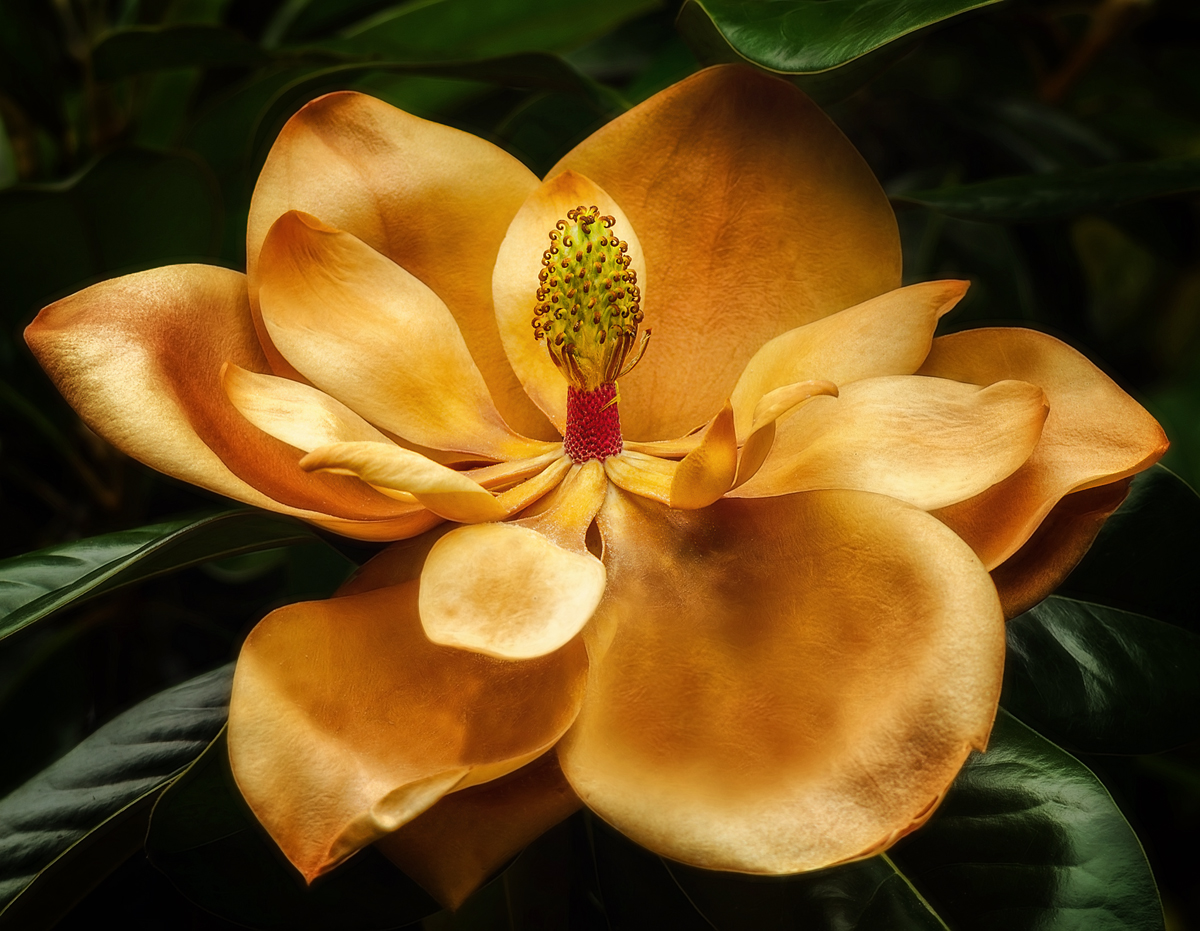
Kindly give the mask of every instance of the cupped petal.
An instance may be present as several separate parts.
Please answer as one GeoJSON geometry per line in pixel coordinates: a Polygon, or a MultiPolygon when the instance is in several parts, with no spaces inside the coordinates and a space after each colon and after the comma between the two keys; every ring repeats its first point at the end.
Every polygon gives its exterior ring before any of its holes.
{"type": "Polygon", "coordinates": [[[446,907],[455,909],[488,877],[540,835],[579,809],[582,804],[562,774],[554,753],[547,753],[523,768],[491,782],[452,793],[411,822],[377,842],[376,847],[446,907]]]}
{"type": "Polygon", "coordinates": [[[1025,543],[1057,502],[1068,493],[1114,482],[1146,469],[1161,457],[1169,444],[1163,431],[1151,415],[1086,358],[1057,339],[1035,331],[1016,328],[986,328],[961,332],[938,338],[920,373],[982,386],[1003,379],[1019,379],[1042,387],[1051,407],[1041,438],[1027,462],[1010,477],[974,498],[941,510],[936,514],[972,546],[990,570],[1003,562],[1025,543]]]}
{"type": "Polygon", "coordinates": [[[263,321],[275,346],[302,376],[376,425],[423,446],[504,459],[530,455],[540,445],[511,432],[496,409],[453,318],[440,298],[417,278],[352,235],[329,227],[312,216],[292,211],[278,218],[263,244],[259,264],[259,298],[263,321]]]}
{"type": "Polygon", "coordinates": [[[533,518],[507,523],[488,523],[455,529],[439,539],[430,552],[420,576],[420,613],[425,632],[432,642],[507,659],[528,659],[555,651],[575,637],[594,613],[605,588],[605,566],[586,549],[585,534],[603,500],[607,483],[600,462],[590,461],[577,472],[552,507],[533,518]]]}
{"type": "Polygon", "coordinates": [[[900,245],[894,216],[885,194],[859,154],[821,110],[791,84],[743,66],[717,66],[692,75],[602,127],[562,159],[549,176],[570,168],[592,179],[620,204],[642,241],[651,289],[643,308],[655,334],[641,363],[621,381],[623,429],[634,440],[654,440],[681,435],[709,419],[731,393],[747,362],[767,339],[900,286],[900,245]]]}
{"type": "Polygon", "coordinates": [[[733,486],[738,467],[738,445],[734,430],[734,414],[732,406],[728,402],[706,429],[700,444],[680,461],[672,479],[669,495],[669,503],[673,508],[692,509],[706,507],[722,496],[733,486]]]}
{"type": "Polygon", "coordinates": [[[808,380],[824,380],[840,385],[867,378],[914,374],[929,354],[937,321],[961,300],[970,282],[944,279],[899,288],[816,321],[800,326],[768,341],[748,362],[731,396],[740,441],[751,431],[757,406],[764,396],[782,387],[808,380]]]}
{"type": "Polygon", "coordinates": [[[586,651],[578,639],[547,657],[517,663],[430,644],[417,614],[417,582],[282,608],[269,615],[249,634],[238,660],[230,706],[229,747],[234,777],[255,816],[309,882],[420,814],[448,792],[488,781],[518,769],[550,748],[574,719],[581,701],[587,666],[586,651]]]}
{"type": "Polygon", "coordinates": [[[543,342],[535,339],[532,324],[543,255],[551,245],[548,235],[570,210],[579,206],[597,206],[602,214],[615,218],[613,230],[625,243],[645,301],[646,275],[642,249],[635,231],[619,205],[603,190],[586,177],[566,170],[551,177],[530,194],[513,218],[499,251],[493,276],[493,298],[500,335],[510,363],[531,398],[561,432],[565,432],[566,410],[566,380],[552,360],[543,342]]]}
{"type": "Polygon", "coordinates": [[[854,489],[885,494],[930,511],[972,497],[1012,474],[1027,460],[1037,443],[1046,417],[1046,400],[1041,388],[1020,381],[1003,381],[983,388],[945,379],[911,376],[895,376],[862,380],[842,387],[838,398],[815,397],[792,415],[777,422],[774,446],[756,475],[731,493],[736,496],[755,497],[826,488],[854,489]]]}
{"type": "Polygon", "coordinates": [[[445,519],[466,523],[500,520],[508,513],[494,495],[465,474],[435,462],[420,454],[388,442],[358,442],[337,443],[314,450],[300,460],[301,468],[312,471],[324,470],[354,476],[374,487],[411,496],[422,505],[445,519]]]}
{"type": "Polygon", "coordinates": [[[969,547],[929,514],[885,496],[843,491],[810,492],[764,501],[725,498],[703,512],[674,511],[613,489],[598,517],[609,575],[605,598],[586,634],[592,664],[580,716],[557,748],[564,773],[586,805],[633,840],[664,856],[705,868],[757,873],[789,873],[820,868],[876,853],[925,821],[972,748],[983,749],[996,711],[1005,649],[1003,616],[991,580],[969,547]]]}
{"type": "MultiPolygon", "coordinates": [[[[250,291],[256,314],[261,247],[275,221],[290,210],[301,210],[351,234],[407,270],[436,293],[451,311],[505,421],[526,436],[553,438],[553,430],[523,392],[503,353],[491,304],[491,276],[496,254],[512,216],[539,180],[517,159],[478,137],[407,114],[379,100],[353,92],[334,93],[310,102],[289,120],[272,147],[256,184],[248,221],[247,262],[250,291]]],[[[266,337],[260,318],[257,322],[277,375],[294,374],[266,337]]]]}
{"type": "Polygon", "coordinates": [[[90,427],[122,451],[157,470],[243,502],[315,520],[327,518],[347,535],[373,534],[386,525],[389,533],[405,534],[411,509],[343,476],[311,475],[300,469],[295,449],[260,431],[233,406],[222,387],[220,373],[227,360],[246,370],[264,370],[267,364],[250,321],[244,276],[225,269],[200,265],[182,265],[151,270],[101,282],[45,308],[25,332],[30,347],[61,392],[90,427]]]}

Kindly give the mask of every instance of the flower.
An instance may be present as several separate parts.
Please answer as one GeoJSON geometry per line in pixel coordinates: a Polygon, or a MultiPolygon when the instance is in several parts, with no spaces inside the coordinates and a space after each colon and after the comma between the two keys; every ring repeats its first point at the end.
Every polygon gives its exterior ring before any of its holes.
{"type": "Polygon", "coordinates": [[[901,285],[896,221],[878,183],[838,129],[792,85],[733,65],[699,72],[597,130],[542,180],[484,140],[412,117],[362,94],[336,93],[309,103],[284,127],[265,164],[250,207],[247,275],[193,264],[105,281],[44,309],[26,337],[57,386],[93,428],[143,463],[206,488],[365,540],[394,541],[328,601],[291,605],[268,615],[247,638],[238,663],[228,729],[232,768],[249,805],[309,881],[374,842],[445,902],[455,905],[499,863],[583,803],[646,848],[701,867],[764,873],[800,872],[874,854],[923,823],[971,751],[984,748],[999,701],[1005,617],[1039,600],[1061,580],[1123,497],[1130,477],[1159,458],[1167,445],[1158,423],[1087,360],[1054,338],[1024,329],[971,330],[934,339],[936,321],[966,293],[963,281],[901,285]]]}

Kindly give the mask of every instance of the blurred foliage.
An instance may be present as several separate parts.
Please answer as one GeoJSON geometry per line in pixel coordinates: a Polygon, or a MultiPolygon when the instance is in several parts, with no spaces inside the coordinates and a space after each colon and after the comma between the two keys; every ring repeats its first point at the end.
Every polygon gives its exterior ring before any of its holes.
{"type": "MultiPolygon", "coordinates": [[[[211,507],[213,500],[129,462],[79,423],[26,351],[20,332],[41,306],[102,278],[174,262],[198,261],[242,268],[247,210],[257,173],[276,132],[293,112],[318,94],[349,87],[492,140],[542,174],[573,144],[625,108],[711,61],[743,59],[785,74],[819,99],[862,152],[897,205],[908,281],[964,276],[973,286],[945,328],[1017,323],[1051,331],[1087,354],[1161,418],[1173,441],[1167,463],[1195,486],[1200,478],[1200,7],[1192,0],[1009,0],[997,4],[928,0],[900,12],[883,0],[687,0],[628,0],[567,6],[532,0],[3,0],[0,17],[0,519],[6,529],[1,558],[211,507]]],[[[327,594],[371,548],[316,542],[191,568],[74,607],[0,644],[0,730],[24,749],[0,759],[0,793],[23,782],[124,707],[233,657],[243,632],[272,605],[327,594]]],[[[1147,843],[1173,928],[1200,928],[1199,854],[1177,840],[1200,831],[1200,754],[1194,744],[1164,756],[1087,760],[1101,775],[1147,843]]],[[[137,856],[64,919],[66,929],[115,915],[140,927],[230,927],[188,903],[137,856]]],[[[1120,659],[1123,613],[1160,615],[1135,603],[1099,597],[1087,617],[1046,606],[1023,635],[1062,642],[1076,625],[1101,619],[1114,634],[1105,657],[1120,659]]],[[[577,819],[539,842],[546,850],[587,837],[595,850],[617,843],[598,826],[577,819]]],[[[505,876],[519,877],[479,893],[520,903],[520,871],[555,856],[531,848],[505,876]]],[[[1160,648],[1168,651],[1181,633],[1162,629],[1160,648]]],[[[686,894],[687,880],[673,877],[670,895],[686,894]]],[[[1154,738],[1168,742],[1189,730],[1182,725],[1154,738]]],[[[1179,677],[1178,696],[1192,696],[1195,685],[1179,677]]],[[[572,915],[591,906],[563,899],[572,915]]]]}

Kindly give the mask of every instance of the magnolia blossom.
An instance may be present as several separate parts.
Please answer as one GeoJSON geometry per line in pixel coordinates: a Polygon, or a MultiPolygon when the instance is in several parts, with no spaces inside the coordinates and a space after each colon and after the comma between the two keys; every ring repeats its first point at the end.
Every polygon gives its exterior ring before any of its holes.
{"type": "Polygon", "coordinates": [[[874,176],[837,128],[793,85],[732,65],[702,71],[607,124],[564,157],[543,182],[495,145],[351,92],[312,101],[283,128],[258,181],[249,216],[246,275],[202,265],[167,267],[101,283],[44,309],[26,338],[65,396],[96,431],[145,464],[214,491],[364,540],[394,541],[329,600],[277,609],[249,635],[238,662],[228,726],[232,771],[251,808],[294,865],[311,881],[373,842],[447,904],[455,904],[515,851],[582,804],[651,851],[704,868],[790,874],[872,855],[923,823],[971,751],[985,748],[1001,688],[1005,617],[1041,599],[1076,562],[1135,474],[1159,458],[1167,443],[1155,420],[1079,353],[1030,329],[979,329],[933,338],[937,322],[966,292],[966,282],[936,281],[903,287],[896,220],[874,176]]]}

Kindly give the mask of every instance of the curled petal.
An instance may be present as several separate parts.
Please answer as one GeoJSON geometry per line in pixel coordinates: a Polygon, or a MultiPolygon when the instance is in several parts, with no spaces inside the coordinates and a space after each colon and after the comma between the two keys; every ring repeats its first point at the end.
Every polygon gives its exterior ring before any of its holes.
{"type": "Polygon", "coordinates": [[[45,308],[25,332],[30,347],[61,392],[91,428],[121,450],[157,470],[243,502],[337,526],[347,535],[378,539],[408,534],[413,510],[343,476],[310,475],[299,468],[295,449],[261,432],[234,407],[221,386],[220,371],[227,360],[249,371],[267,367],[250,319],[243,275],[224,269],[200,265],[182,265],[151,270],[101,282],[45,308]]]}
{"type": "Polygon", "coordinates": [[[603,564],[586,550],[585,533],[604,497],[606,483],[600,463],[593,461],[583,467],[552,508],[524,522],[482,524],[450,531],[433,546],[420,576],[420,615],[430,641],[508,659],[528,659],[555,651],[574,638],[592,615],[604,591],[605,575],[603,564]]]}
{"type": "Polygon", "coordinates": [[[752,497],[823,488],[848,488],[885,494],[929,510],[972,497],[1016,471],[1034,450],[1046,416],[1046,401],[1040,387],[1009,380],[981,388],[944,379],[899,376],[863,380],[842,387],[838,398],[815,398],[778,425],[774,446],[759,472],[733,494],[752,497]]]}
{"type": "Polygon", "coordinates": [[[390,443],[347,442],[319,448],[305,456],[300,462],[302,468],[313,471],[326,470],[355,476],[373,486],[411,495],[426,508],[446,519],[466,523],[498,520],[506,516],[506,511],[493,495],[465,474],[437,463],[417,453],[390,443]]]}
{"type": "MultiPolygon", "coordinates": [[[[256,184],[248,219],[247,262],[250,291],[256,316],[261,246],[275,221],[290,210],[303,211],[355,236],[411,273],[439,296],[448,307],[506,422],[527,436],[553,438],[553,430],[523,392],[501,348],[491,301],[491,274],[496,252],[512,216],[539,180],[517,159],[479,137],[407,114],[379,100],[355,92],[339,92],[309,102],[287,122],[272,147],[256,184]]],[[[291,375],[295,372],[271,345],[259,318],[256,323],[276,374],[291,375]]]]}
{"type": "Polygon", "coordinates": [[[838,388],[833,383],[821,380],[809,380],[776,388],[765,394],[754,408],[749,431],[742,448],[734,488],[742,485],[758,472],[774,444],[776,421],[813,397],[823,396],[838,397],[838,388]]]}
{"type": "Polygon", "coordinates": [[[588,663],[582,643],[575,642],[549,656],[523,662],[503,661],[434,645],[424,636],[417,614],[417,582],[369,592],[285,607],[267,616],[248,636],[237,663],[230,709],[229,746],[235,780],[258,819],[309,882],[362,848],[411,820],[448,792],[488,781],[523,766],[552,746],[577,714],[588,663]]]}
{"type": "Polygon", "coordinates": [[[946,280],[926,282],[898,289],[787,332],[767,342],[746,365],[732,394],[739,440],[744,440],[758,418],[756,406],[767,393],[794,383],[816,379],[829,381],[840,385],[867,378],[914,374],[928,355],[938,319],[955,306],[966,292],[969,282],[946,280]]]}
{"type": "Polygon", "coordinates": [[[632,839],[662,855],[704,868],[759,873],[788,873],[821,868],[877,852],[926,820],[970,751],[985,746],[999,698],[1005,644],[1002,612],[989,576],[969,548],[933,516],[891,498],[858,492],[820,491],[763,501],[725,498],[702,512],[679,512],[613,489],[598,517],[610,577],[603,603],[585,633],[592,659],[584,708],[557,750],[563,771],[585,804],[632,839]]]}
{"type": "Polygon", "coordinates": [[[227,396],[245,418],[265,433],[306,452],[335,443],[361,441],[390,443],[388,438],[340,402],[311,386],[285,378],[251,372],[231,363],[226,363],[221,370],[221,380],[227,396]]]}
{"type": "Polygon", "coordinates": [[[1013,328],[990,328],[965,331],[936,339],[921,373],[981,385],[1012,377],[1038,385],[1045,391],[1051,409],[1040,440],[1026,463],[1010,477],[976,497],[939,511],[938,516],[970,543],[990,570],[1014,554],[1028,539],[1057,502],[1067,493],[1114,482],[1147,468],[1161,457],[1169,444],[1156,420],[1081,354],[1056,339],[1035,331],[1013,328]]]}
{"type": "Polygon", "coordinates": [[[652,286],[644,308],[655,337],[640,364],[621,381],[623,431],[632,440],[652,440],[681,435],[707,420],[731,393],[746,364],[767,339],[900,286],[900,245],[893,211],[867,164],[831,121],[795,86],[744,66],[713,67],[687,78],[603,126],[563,158],[549,176],[569,168],[595,181],[621,205],[640,237],[652,286]]]}
{"type": "Polygon", "coordinates": [[[596,205],[602,214],[615,217],[614,231],[628,244],[628,252],[644,298],[646,274],[642,250],[635,231],[618,204],[605,192],[587,178],[571,170],[554,175],[531,193],[513,219],[499,251],[493,276],[493,296],[500,335],[509,361],[530,397],[560,431],[565,432],[566,410],[566,381],[552,360],[543,342],[536,340],[531,326],[543,255],[551,244],[547,234],[575,207],[596,205]]]}
{"type": "Polygon", "coordinates": [[[738,466],[738,448],[734,428],[734,412],[728,403],[707,428],[699,445],[680,461],[672,479],[669,495],[669,503],[673,508],[692,509],[706,507],[722,496],[733,486],[738,466]]]}
{"type": "Polygon", "coordinates": [[[450,794],[414,820],[376,843],[378,849],[447,908],[457,908],[481,883],[535,839],[581,807],[581,803],[564,778],[554,753],[547,753],[521,769],[493,781],[450,794]]]}
{"type": "Polygon", "coordinates": [[[499,415],[450,312],[435,293],[414,276],[350,234],[329,227],[313,217],[293,211],[279,218],[264,241],[259,263],[261,314],[273,343],[305,378],[377,425],[420,445],[504,459],[530,455],[539,445],[512,433],[499,415]]]}

